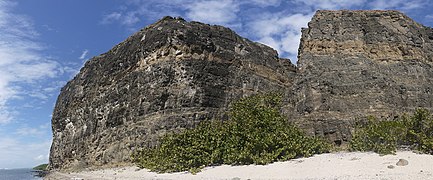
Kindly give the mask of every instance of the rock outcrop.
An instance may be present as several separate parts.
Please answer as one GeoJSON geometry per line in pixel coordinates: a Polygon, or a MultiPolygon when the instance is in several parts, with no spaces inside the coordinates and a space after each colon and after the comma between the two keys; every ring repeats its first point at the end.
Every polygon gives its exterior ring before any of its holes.
{"type": "Polygon", "coordinates": [[[417,23],[398,11],[318,11],[314,16],[306,29],[302,29],[302,35],[298,58],[299,73],[293,86],[288,92],[287,105],[284,110],[289,117],[295,120],[312,135],[324,136],[338,144],[345,143],[350,137],[350,131],[356,121],[371,115],[381,118],[387,118],[392,119],[403,113],[412,111],[416,108],[423,107],[432,110],[433,104],[433,29],[417,23]]]}
{"type": "Polygon", "coordinates": [[[117,165],[128,162],[134,149],[138,147],[154,146],[161,135],[169,131],[178,131],[185,128],[191,128],[204,119],[226,119],[225,111],[230,102],[241,97],[260,92],[283,91],[292,84],[296,69],[287,59],[279,59],[276,51],[264,45],[250,41],[237,35],[229,29],[221,26],[212,26],[196,22],[187,22],[180,18],[166,17],[136,33],[106,53],[93,58],[86,63],[77,76],[63,87],[57,101],[52,120],[53,140],[50,157],[50,168],[55,169],[79,169],[90,166],[117,165]]]}
{"type": "Polygon", "coordinates": [[[168,132],[177,132],[182,129],[191,128],[204,119],[227,119],[225,112],[230,102],[244,96],[262,92],[280,91],[285,93],[285,105],[281,111],[311,135],[323,136],[337,144],[345,144],[350,138],[350,132],[356,122],[370,115],[391,119],[402,113],[421,107],[433,110],[433,29],[419,24],[398,11],[317,11],[307,29],[303,29],[298,58],[298,68],[291,64],[289,60],[279,58],[276,51],[264,45],[250,41],[237,35],[229,29],[219,26],[212,26],[196,22],[187,22],[180,18],[166,17],[138,32],[106,53],[91,59],[81,70],[79,74],[61,90],[53,115],[53,141],[50,157],[50,168],[55,169],[79,169],[87,167],[110,165],[121,165],[129,162],[129,156],[136,148],[156,145],[158,137],[168,132]]]}

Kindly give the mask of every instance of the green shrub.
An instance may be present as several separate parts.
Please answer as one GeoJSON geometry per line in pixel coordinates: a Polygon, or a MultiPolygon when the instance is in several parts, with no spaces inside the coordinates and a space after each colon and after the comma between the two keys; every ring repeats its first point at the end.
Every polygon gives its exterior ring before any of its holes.
{"type": "Polygon", "coordinates": [[[417,109],[411,117],[404,116],[394,121],[380,121],[370,117],[368,123],[362,125],[356,129],[350,142],[350,149],[353,151],[373,151],[382,154],[386,154],[395,153],[398,148],[405,146],[415,150],[430,154],[433,154],[433,118],[427,110],[423,109],[417,109]]]}
{"type": "Polygon", "coordinates": [[[395,152],[399,143],[401,137],[406,135],[405,128],[401,120],[393,121],[379,121],[373,117],[369,117],[368,124],[364,125],[355,131],[350,142],[350,146],[351,150],[358,151],[373,151],[382,154],[389,154],[395,152]]]}
{"type": "Polygon", "coordinates": [[[408,128],[406,132],[406,139],[405,139],[408,144],[412,146],[412,148],[428,154],[433,154],[433,118],[432,116],[427,110],[423,109],[417,109],[413,116],[409,118],[404,118],[403,122],[408,128]]]}
{"type": "Polygon", "coordinates": [[[195,128],[176,134],[168,134],[163,137],[159,146],[152,148],[146,148],[133,154],[133,160],[140,168],[147,168],[153,171],[160,172],[168,172],[189,171],[193,173],[197,172],[202,168],[206,166],[226,164],[234,165],[253,164],[267,164],[272,162],[286,160],[299,157],[306,157],[314,154],[326,152],[330,151],[330,145],[321,139],[307,136],[299,129],[292,124],[288,123],[286,118],[279,113],[281,97],[276,94],[267,94],[265,95],[257,95],[241,99],[233,103],[230,108],[229,116],[229,120],[225,121],[204,121],[195,128]]]}
{"type": "Polygon", "coordinates": [[[32,168],[35,170],[44,171],[48,170],[47,169],[48,164],[41,164],[35,167],[32,168]]]}

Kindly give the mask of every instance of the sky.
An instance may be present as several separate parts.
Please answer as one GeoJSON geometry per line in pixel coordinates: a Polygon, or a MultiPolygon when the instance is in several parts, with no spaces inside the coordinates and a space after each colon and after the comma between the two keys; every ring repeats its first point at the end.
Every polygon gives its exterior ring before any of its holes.
{"type": "Polygon", "coordinates": [[[301,28],[305,27],[317,9],[394,9],[402,11],[418,22],[433,28],[433,2],[429,0],[90,0],[0,0],[0,168],[15,168],[30,167],[47,162],[52,137],[51,130],[51,116],[60,88],[73,78],[87,60],[107,51],[133,33],[165,16],[180,16],[189,21],[193,20],[211,24],[223,25],[232,29],[242,36],[268,45],[276,49],[281,57],[289,58],[295,64],[298,48],[301,28]]]}

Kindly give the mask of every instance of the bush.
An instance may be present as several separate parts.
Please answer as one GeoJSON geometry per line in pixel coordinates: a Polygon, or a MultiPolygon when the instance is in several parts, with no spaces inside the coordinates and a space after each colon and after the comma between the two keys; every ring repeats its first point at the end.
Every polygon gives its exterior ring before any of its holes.
{"type": "Polygon", "coordinates": [[[168,134],[163,137],[159,146],[152,148],[146,148],[133,154],[133,160],[140,168],[147,168],[153,171],[160,172],[168,172],[189,171],[193,173],[197,172],[202,168],[206,166],[226,164],[235,165],[258,164],[267,164],[272,162],[286,160],[299,157],[306,157],[314,154],[328,152],[330,149],[330,145],[321,139],[307,136],[293,124],[289,124],[286,119],[279,113],[281,97],[276,94],[268,94],[264,95],[257,95],[241,99],[233,103],[230,108],[229,116],[229,120],[223,122],[215,120],[211,121],[204,121],[195,128],[176,134],[168,134]]]}
{"type": "Polygon", "coordinates": [[[350,149],[353,151],[373,151],[382,154],[388,154],[395,153],[399,147],[410,147],[411,149],[420,151],[424,153],[433,154],[433,118],[427,110],[423,109],[417,109],[411,117],[404,116],[394,121],[380,121],[370,117],[368,123],[357,128],[350,142],[350,149]]]}
{"type": "Polygon", "coordinates": [[[417,109],[413,116],[409,118],[404,118],[403,123],[408,127],[406,131],[406,139],[407,144],[411,145],[412,148],[425,153],[433,154],[433,117],[427,110],[423,109],[417,109]]]}
{"type": "Polygon", "coordinates": [[[47,169],[48,164],[41,164],[35,167],[32,168],[35,170],[42,171],[46,171],[47,169]]]}
{"type": "Polygon", "coordinates": [[[361,127],[355,131],[350,142],[350,146],[351,150],[358,151],[373,151],[382,154],[386,154],[395,153],[401,137],[405,135],[405,128],[403,124],[400,120],[396,121],[379,121],[373,117],[369,117],[369,120],[367,124],[361,127]]]}

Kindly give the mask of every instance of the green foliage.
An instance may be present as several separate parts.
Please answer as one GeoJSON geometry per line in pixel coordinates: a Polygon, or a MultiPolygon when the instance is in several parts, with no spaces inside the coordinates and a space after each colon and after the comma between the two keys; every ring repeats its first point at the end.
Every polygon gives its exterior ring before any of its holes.
{"type": "Polygon", "coordinates": [[[369,122],[361,128],[357,129],[352,138],[350,145],[350,149],[358,151],[373,151],[382,154],[390,154],[395,152],[401,137],[404,136],[405,128],[401,120],[395,121],[379,121],[373,117],[369,117],[369,122]]]}
{"type": "Polygon", "coordinates": [[[176,134],[168,134],[162,138],[160,145],[154,148],[147,148],[137,152],[132,156],[137,165],[142,168],[147,168],[153,171],[160,172],[169,172],[188,171],[195,173],[206,166],[225,164],[237,165],[250,164],[267,164],[276,161],[288,160],[293,158],[310,156],[314,154],[328,152],[330,149],[330,145],[321,139],[307,136],[293,124],[289,124],[279,111],[281,103],[281,98],[278,94],[255,95],[232,103],[229,114],[230,118],[228,121],[204,121],[195,128],[176,134]]]}
{"type": "Polygon", "coordinates": [[[41,164],[37,166],[32,169],[42,171],[48,170],[47,169],[48,164],[41,164]]]}
{"type": "Polygon", "coordinates": [[[417,110],[412,117],[403,119],[404,124],[408,127],[406,131],[406,142],[410,145],[415,149],[428,154],[433,154],[433,117],[427,110],[423,109],[417,109],[417,110]]]}
{"type": "Polygon", "coordinates": [[[433,118],[427,110],[423,109],[417,109],[415,113],[411,117],[403,116],[403,117],[393,121],[379,121],[374,118],[369,118],[368,123],[357,128],[350,142],[350,149],[353,151],[373,151],[382,154],[390,154],[395,152],[400,146],[407,146],[415,150],[430,154],[433,154],[433,118]]]}

